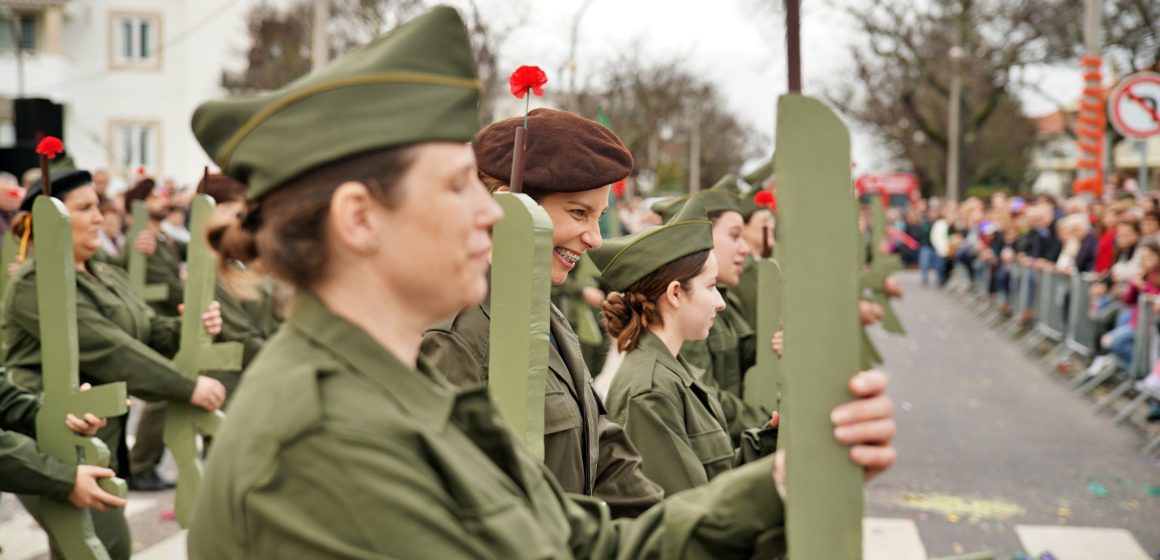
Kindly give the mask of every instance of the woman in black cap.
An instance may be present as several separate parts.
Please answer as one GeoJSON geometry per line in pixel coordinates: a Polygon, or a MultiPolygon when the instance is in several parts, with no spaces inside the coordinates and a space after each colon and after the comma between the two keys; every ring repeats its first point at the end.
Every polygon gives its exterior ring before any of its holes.
{"type": "MultiPolygon", "coordinates": [[[[62,201],[71,219],[73,253],[76,265],[76,309],[80,380],[95,384],[125,381],[130,394],[144,399],[186,402],[210,411],[219,409],[226,396],[223,384],[204,375],[192,380],[179,372],[169,358],[177,352],[180,335],[180,319],[158,317],[135,292],[124,272],[114,266],[91,260],[100,245],[99,238],[103,217],[88,171],[64,171],[53,174],[51,194],[62,201]]],[[[41,349],[35,259],[30,257],[20,265],[10,282],[4,301],[5,366],[12,381],[33,391],[41,390],[41,349]]],[[[123,509],[92,514],[97,534],[113,558],[129,558],[131,543],[123,509]]],[[[96,435],[109,447],[112,468],[124,476],[128,466],[125,441],[126,416],[112,418],[96,435]]],[[[29,191],[13,224],[13,231],[26,250],[32,240],[31,207],[41,190],[39,183],[29,191]]],[[[215,336],[221,329],[220,312],[216,301],[202,316],[206,331],[215,336]]]]}

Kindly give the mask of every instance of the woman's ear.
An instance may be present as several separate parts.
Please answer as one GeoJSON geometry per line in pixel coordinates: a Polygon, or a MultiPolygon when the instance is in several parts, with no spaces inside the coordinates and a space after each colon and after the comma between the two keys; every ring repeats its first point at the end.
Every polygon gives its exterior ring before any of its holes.
{"type": "Polygon", "coordinates": [[[507,185],[504,185],[497,188],[495,192],[510,192],[511,188],[507,185]]]}
{"type": "Polygon", "coordinates": [[[674,280],[668,284],[662,297],[673,309],[679,309],[681,302],[682,290],[680,282],[674,280]]]}
{"type": "Polygon", "coordinates": [[[335,239],[352,252],[361,253],[376,249],[378,220],[373,211],[376,202],[366,186],[358,182],[350,181],[340,185],[332,196],[329,214],[329,228],[335,239]]]}

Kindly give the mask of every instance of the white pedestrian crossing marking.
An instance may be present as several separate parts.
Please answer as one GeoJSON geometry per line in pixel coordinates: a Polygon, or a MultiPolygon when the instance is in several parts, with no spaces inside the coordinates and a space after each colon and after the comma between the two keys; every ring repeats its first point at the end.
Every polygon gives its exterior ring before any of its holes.
{"type": "Polygon", "coordinates": [[[1058,558],[1069,560],[1149,560],[1151,559],[1128,530],[1117,528],[1076,527],[1052,526],[1021,526],[1014,528],[1026,552],[1033,558],[1047,551],[1058,558]]]}
{"type": "Polygon", "coordinates": [[[926,550],[913,520],[905,519],[875,518],[864,518],[863,523],[863,560],[927,560],[926,550]]]}

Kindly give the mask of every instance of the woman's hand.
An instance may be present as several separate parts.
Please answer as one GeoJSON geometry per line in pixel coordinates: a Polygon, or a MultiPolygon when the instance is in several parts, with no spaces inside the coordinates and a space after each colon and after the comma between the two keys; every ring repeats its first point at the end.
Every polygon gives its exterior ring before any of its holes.
{"type": "Polygon", "coordinates": [[[210,377],[200,375],[197,379],[194,391],[190,398],[190,404],[197,406],[211,412],[219,409],[224,402],[226,395],[226,390],[223,384],[219,381],[210,377]]]}
{"type": "Polygon", "coordinates": [[[784,346],[784,330],[780,330],[775,333],[771,339],[771,348],[776,353],[779,358],[783,356],[784,346]]]}
{"type": "MultiPolygon", "coordinates": [[[[96,416],[90,413],[85,413],[81,419],[71,413],[66,416],[65,424],[69,429],[84,436],[91,437],[95,435],[99,430],[107,425],[107,420],[96,416]]],[[[92,386],[88,383],[84,383],[79,388],[80,392],[88,391],[92,386]]]]}
{"type": "Polygon", "coordinates": [[[147,256],[153,255],[156,250],[157,244],[157,239],[153,232],[147,229],[143,229],[138,235],[134,242],[135,249],[147,256]]]}
{"type": "MultiPolygon", "coordinates": [[[[894,404],[884,395],[889,381],[885,374],[875,369],[858,373],[849,382],[850,393],[857,399],[834,408],[831,414],[831,420],[834,425],[834,437],[839,443],[851,446],[849,454],[851,461],[863,468],[865,482],[869,481],[891,467],[896,462],[897,452],[891,443],[898,429],[892,416],[894,404]]],[[[786,495],[785,478],[785,449],[775,453],[774,466],[772,474],[776,488],[784,500],[786,495]]],[[[775,412],[771,418],[771,426],[778,427],[780,419],[775,412]]]]}
{"type": "Polygon", "coordinates": [[[216,336],[221,333],[223,325],[220,303],[216,301],[212,301],[205,312],[202,316],[203,325],[206,333],[212,336],[216,336]]]}
{"type": "Polygon", "coordinates": [[[68,498],[71,503],[78,508],[92,508],[105,513],[109,507],[123,507],[128,501],[105,491],[99,487],[97,479],[115,477],[115,472],[111,469],[89,465],[77,465],[76,480],[68,498]]]}

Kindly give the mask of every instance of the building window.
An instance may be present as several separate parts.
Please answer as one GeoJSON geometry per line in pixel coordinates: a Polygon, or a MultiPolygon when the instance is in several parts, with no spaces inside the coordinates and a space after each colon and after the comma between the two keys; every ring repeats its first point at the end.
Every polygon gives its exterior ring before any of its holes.
{"type": "Polygon", "coordinates": [[[38,17],[34,14],[14,14],[16,19],[14,28],[12,19],[0,15],[0,50],[7,51],[12,50],[17,42],[13,37],[17,37],[21,50],[32,52],[36,51],[38,46],[38,17]]]}
{"type": "Polygon", "coordinates": [[[113,13],[111,17],[111,66],[115,68],[160,68],[158,48],[160,33],[160,16],[156,14],[135,14],[113,13]]]}
{"type": "Polygon", "coordinates": [[[110,123],[111,135],[111,163],[113,167],[126,174],[136,174],[138,170],[142,168],[148,172],[156,172],[159,168],[158,156],[160,152],[160,125],[155,121],[114,121],[110,123]]]}

